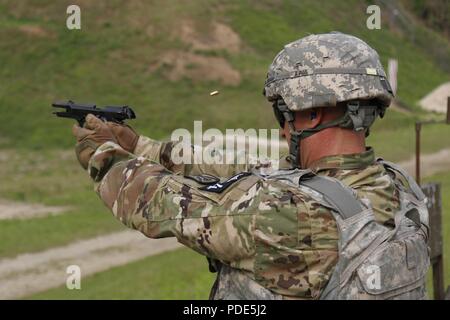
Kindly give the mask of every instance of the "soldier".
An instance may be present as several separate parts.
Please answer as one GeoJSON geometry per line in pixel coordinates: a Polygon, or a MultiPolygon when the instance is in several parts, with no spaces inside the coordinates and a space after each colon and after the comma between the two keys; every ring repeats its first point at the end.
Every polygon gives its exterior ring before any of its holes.
{"type": "Polygon", "coordinates": [[[243,165],[174,164],[170,156],[176,142],[161,143],[138,135],[129,127],[102,121],[91,115],[87,116],[85,128],[74,126],[73,130],[78,142],[76,150],[79,161],[96,183],[96,192],[121,222],[151,238],[176,237],[179,242],[207,257],[211,268],[219,273],[211,292],[211,299],[426,299],[425,278],[429,264],[427,241],[428,235],[428,216],[423,193],[411,177],[394,164],[375,158],[373,149],[365,146],[365,139],[374,120],[384,114],[392,98],[392,92],[377,53],[363,41],[352,36],[334,32],[326,34],[311,35],[286,45],[270,65],[263,93],[272,104],[275,115],[289,143],[289,156],[280,160],[280,169],[269,172],[267,164],[243,165]]]}

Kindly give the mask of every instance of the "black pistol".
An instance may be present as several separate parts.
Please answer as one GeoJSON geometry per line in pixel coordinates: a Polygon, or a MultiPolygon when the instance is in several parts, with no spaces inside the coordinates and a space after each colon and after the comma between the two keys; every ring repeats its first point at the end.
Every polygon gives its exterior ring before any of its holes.
{"type": "Polygon", "coordinates": [[[62,111],[52,112],[59,117],[69,118],[77,120],[78,124],[83,127],[85,121],[85,117],[89,114],[92,114],[97,117],[105,121],[115,122],[121,124],[127,119],[135,119],[136,116],[133,110],[128,106],[110,106],[98,107],[94,104],[77,104],[70,100],[66,102],[56,102],[52,103],[52,107],[61,108],[66,110],[62,111]]]}

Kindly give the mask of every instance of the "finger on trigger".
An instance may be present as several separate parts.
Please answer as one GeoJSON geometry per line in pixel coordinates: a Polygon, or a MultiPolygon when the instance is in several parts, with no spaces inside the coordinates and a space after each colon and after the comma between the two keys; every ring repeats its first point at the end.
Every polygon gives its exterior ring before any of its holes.
{"type": "Polygon", "coordinates": [[[88,114],[86,117],[85,128],[94,130],[96,129],[103,124],[102,120],[91,114],[88,114]]]}
{"type": "Polygon", "coordinates": [[[93,133],[94,133],[93,131],[88,129],[84,128],[81,127],[76,124],[74,124],[72,128],[72,131],[73,135],[78,139],[76,140],[80,140],[93,133]]]}

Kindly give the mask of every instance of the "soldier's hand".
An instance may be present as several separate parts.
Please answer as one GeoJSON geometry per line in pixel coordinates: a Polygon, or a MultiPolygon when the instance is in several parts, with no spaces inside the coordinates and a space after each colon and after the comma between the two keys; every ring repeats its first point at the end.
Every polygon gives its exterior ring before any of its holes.
{"type": "Polygon", "coordinates": [[[77,125],[73,125],[72,131],[77,140],[75,151],[78,159],[83,168],[87,169],[89,161],[92,156],[98,147],[104,143],[108,141],[117,142],[115,138],[113,133],[107,124],[100,119],[91,114],[85,116],[87,117],[83,128],[77,125]]]}
{"type": "Polygon", "coordinates": [[[111,130],[115,138],[120,146],[125,150],[133,154],[138,141],[139,136],[130,126],[123,124],[119,124],[112,122],[108,122],[106,123],[111,130]]]}

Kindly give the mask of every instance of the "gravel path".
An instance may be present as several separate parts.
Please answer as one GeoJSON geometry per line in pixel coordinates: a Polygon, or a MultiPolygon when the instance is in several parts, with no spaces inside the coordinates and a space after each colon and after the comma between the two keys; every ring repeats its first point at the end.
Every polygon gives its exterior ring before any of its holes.
{"type": "Polygon", "coordinates": [[[19,219],[24,219],[44,217],[51,215],[57,215],[63,213],[69,209],[68,207],[51,206],[47,206],[40,204],[34,204],[15,202],[3,200],[0,200],[0,220],[19,219]]]}

